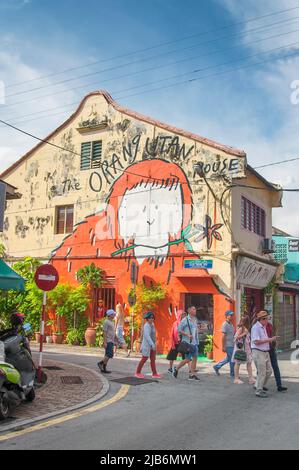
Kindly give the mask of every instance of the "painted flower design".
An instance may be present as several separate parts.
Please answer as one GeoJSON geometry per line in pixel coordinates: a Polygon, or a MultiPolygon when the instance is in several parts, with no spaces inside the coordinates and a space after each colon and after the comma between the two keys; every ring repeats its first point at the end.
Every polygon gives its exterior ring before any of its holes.
{"type": "Polygon", "coordinates": [[[200,236],[199,237],[195,239],[195,243],[199,243],[205,239],[207,239],[207,247],[209,251],[212,247],[213,239],[215,239],[218,241],[222,241],[222,237],[219,231],[223,226],[223,224],[218,224],[212,225],[212,220],[210,216],[206,215],[205,226],[200,225],[196,223],[195,227],[198,231],[202,232],[200,236]]]}

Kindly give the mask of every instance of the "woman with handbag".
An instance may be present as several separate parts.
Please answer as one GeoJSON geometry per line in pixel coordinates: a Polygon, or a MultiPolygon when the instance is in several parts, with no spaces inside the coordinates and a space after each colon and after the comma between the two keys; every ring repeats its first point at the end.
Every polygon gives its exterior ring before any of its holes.
{"type": "Polygon", "coordinates": [[[169,367],[168,371],[171,375],[173,372],[173,367],[174,361],[178,360],[177,359],[178,354],[181,354],[183,361],[185,358],[185,354],[178,351],[178,348],[181,341],[181,337],[178,332],[178,328],[181,322],[187,315],[187,313],[182,310],[179,310],[177,314],[177,319],[173,324],[171,335],[171,348],[167,356],[167,360],[169,361],[169,367]]]}
{"type": "Polygon", "coordinates": [[[234,384],[240,385],[244,383],[239,376],[240,368],[241,364],[247,364],[247,369],[249,377],[249,384],[254,385],[256,381],[253,376],[253,372],[252,365],[253,359],[251,347],[250,326],[250,318],[246,315],[242,317],[235,336],[235,344],[233,356],[232,360],[235,364],[235,375],[234,384]]]}

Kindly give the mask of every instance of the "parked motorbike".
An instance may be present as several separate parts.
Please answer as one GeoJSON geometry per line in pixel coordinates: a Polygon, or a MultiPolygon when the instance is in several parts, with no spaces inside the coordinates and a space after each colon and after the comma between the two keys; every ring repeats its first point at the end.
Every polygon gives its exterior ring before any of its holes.
{"type": "MultiPolygon", "coordinates": [[[[21,323],[17,324],[13,324],[13,328],[0,333],[0,420],[8,419],[11,409],[17,406],[23,401],[31,402],[35,399],[34,380],[35,380],[36,370],[30,351],[29,342],[26,335],[26,330],[28,331],[29,325],[24,325],[21,323]]],[[[17,323],[15,317],[11,323],[17,323]]]]}

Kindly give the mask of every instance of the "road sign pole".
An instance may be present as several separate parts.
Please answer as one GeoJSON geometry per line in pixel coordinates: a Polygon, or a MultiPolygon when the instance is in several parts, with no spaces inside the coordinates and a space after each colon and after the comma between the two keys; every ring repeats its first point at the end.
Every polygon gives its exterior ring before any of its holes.
{"type": "Polygon", "coordinates": [[[44,292],[43,299],[42,314],[41,318],[40,339],[40,353],[38,371],[38,383],[42,383],[42,365],[43,347],[45,331],[46,310],[47,296],[47,292],[44,292]]]}

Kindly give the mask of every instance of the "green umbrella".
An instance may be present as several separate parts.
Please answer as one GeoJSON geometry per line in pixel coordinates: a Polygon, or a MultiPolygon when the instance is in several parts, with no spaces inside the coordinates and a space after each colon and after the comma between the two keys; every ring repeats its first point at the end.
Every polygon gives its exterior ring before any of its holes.
{"type": "Polygon", "coordinates": [[[11,290],[24,291],[25,289],[25,280],[13,270],[1,259],[0,260],[0,290],[4,290],[8,291],[11,290]]]}

